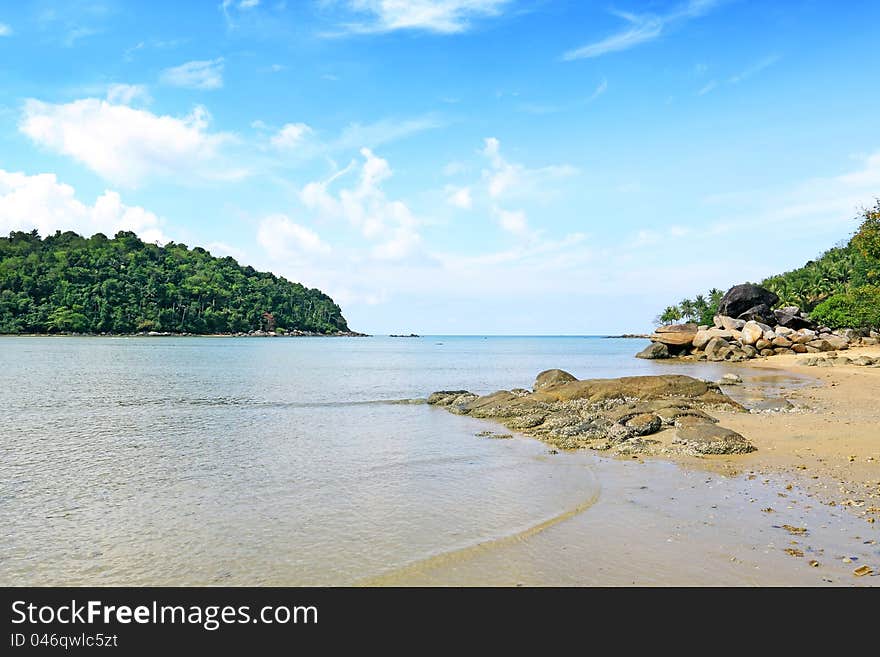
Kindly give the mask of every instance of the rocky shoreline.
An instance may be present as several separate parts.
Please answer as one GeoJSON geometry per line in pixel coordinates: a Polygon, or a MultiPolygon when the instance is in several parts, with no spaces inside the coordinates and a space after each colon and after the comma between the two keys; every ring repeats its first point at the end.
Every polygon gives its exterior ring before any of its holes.
{"type": "Polygon", "coordinates": [[[563,449],[591,448],[621,455],[672,455],[701,456],[713,454],[741,454],[754,451],[755,447],[742,435],[719,425],[710,412],[717,410],[747,412],[745,408],[722,392],[717,384],[682,375],[668,375],[579,380],[565,371],[555,369],[542,372],[538,375],[532,390],[516,389],[480,396],[465,390],[435,392],[428,397],[427,403],[457,414],[494,420],[513,430],[521,432],[563,449]]]}
{"type": "Polygon", "coordinates": [[[680,358],[684,360],[698,360],[738,362],[761,357],[797,354],[812,354],[845,350],[853,346],[870,346],[880,344],[880,332],[849,329],[835,330],[814,323],[807,314],[794,306],[772,309],[779,300],[776,294],[756,285],[746,284],[733,287],[724,296],[712,326],[691,323],[660,326],[649,338],[653,343],[635,356],[650,359],[680,358]]]}

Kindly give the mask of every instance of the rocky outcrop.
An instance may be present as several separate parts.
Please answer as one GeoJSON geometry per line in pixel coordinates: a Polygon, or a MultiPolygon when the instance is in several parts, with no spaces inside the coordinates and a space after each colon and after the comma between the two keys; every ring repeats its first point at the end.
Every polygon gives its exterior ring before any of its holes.
{"type": "Polygon", "coordinates": [[[850,329],[834,331],[814,323],[798,307],[788,306],[772,311],[768,305],[779,300],[774,293],[755,285],[748,284],[732,287],[723,298],[720,307],[725,312],[738,314],[738,316],[719,314],[714,317],[713,327],[679,324],[659,327],[650,338],[655,343],[638,354],[640,358],[679,357],[685,359],[736,362],[753,358],[785,354],[829,352],[848,349],[850,345],[880,343],[880,335],[860,334],[850,329]],[[667,354],[662,356],[652,354],[661,352],[657,344],[665,345],[667,354]]]}
{"type": "Polygon", "coordinates": [[[659,342],[653,342],[637,354],[636,357],[646,359],[665,359],[670,357],[670,354],[667,345],[659,342]]]}
{"type": "Polygon", "coordinates": [[[652,341],[659,342],[673,347],[690,345],[698,331],[698,325],[691,323],[686,324],[676,324],[659,327],[651,337],[652,341]]]}
{"type": "Polygon", "coordinates": [[[752,284],[742,284],[730,288],[719,303],[719,315],[738,319],[753,320],[763,317],[772,316],[772,307],[780,301],[776,294],[759,286],[752,284]]]}
{"type": "Polygon", "coordinates": [[[575,377],[569,373],[558,369],[551,369],[539,373],[532,389],[536,392],[559,384],[577,381],[575,377]]]}
{"type": "Polygon", "coordinates": [[[743,453],[754,449],[746,439],[734,432],[716,426],[717,420],[708,413],[714,409],[744,410],[740,405],[725,395],[716,384],[681,375],[646,376],[605,379],[578,380],[562,370],[550,370],[540,374],[534,385],[535,393],[522,390],[500,391],[482,396],[460,390],[435,392],[428,399],[428,403],[459,414],[491,419],[562,448],[591,448],[612,451],[619,454],[687,454],[691,455],[743,453]]]}

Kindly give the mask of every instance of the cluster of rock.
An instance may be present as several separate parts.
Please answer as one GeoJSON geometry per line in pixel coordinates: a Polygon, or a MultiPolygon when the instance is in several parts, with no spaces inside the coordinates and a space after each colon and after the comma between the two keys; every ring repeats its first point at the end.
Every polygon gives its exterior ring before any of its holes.
{"type": "Polygon", "coordinates": [[[693,456],[754,452],[754,446],[740,434],[720,426],[708,412],[714,409],[744,411],[743,407],[723,393],[716,384],[681,375],[644,376],[607,379],[578,380],[569,373],[556,369],[539,373],[532,390],[516,389],[480,396],[464,390],[434,392],[426,402],[457,414],[490,419],[564,449],[585,448],[608,450],[618,454],[684,454],[693,456]]]}
{"type": "Polygon", "coordinates": [[[834,352],[831,353],[799,359],[797,365],[825,367],[841,365],[850,365],[868,367],[880,367],[880,357],[872,357],[864,355],[855,358],[851,358],[844,356],[840,356],[834,352]]]}
{"type": "Polygon", "coordinates": [[[812,353],[838,351],[860,344],[880,344],[880,334],[872,332],[868,335],[862,335],[851,329],[836,331],[816,324],[796,306],[771,309],[778,301],[777,295],[756,285],[747,284],[732,287],[723,298],[712,327],[693,323],[660,326],[650,338],[653,343],[636,356],[649,359],[679,357],[697,360],[722,361],[737,361],[783,354],[812,353]]]}

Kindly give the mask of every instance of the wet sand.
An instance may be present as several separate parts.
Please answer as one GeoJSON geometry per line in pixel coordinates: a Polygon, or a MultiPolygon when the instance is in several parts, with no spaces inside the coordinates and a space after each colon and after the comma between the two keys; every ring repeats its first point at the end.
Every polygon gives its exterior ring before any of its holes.
{"type": "MultiPolygon", "coordinates": [[[[546,458],[588,460],[602,487],[598,499],[537,529],[419,562],[369,581],[369,585],[543,585],[846,586],[880,586],[880,496],[880,368],[845,366],[819,368],[796,365],[797,357],[779,356],[730,369],[742,375],[745,384],[728,388],[729,393],[755,410],[750,413],[715,413],[723,425],[744,434],[759,450],[751,454],[665,461],[658,459],[608,459],[589,452],[563,453],[546,458]],[[870,574],[857,576],[866,565],[870,574]]],[[[880,356],[880,347],[852,349],[846,354],[880,356]]]]}

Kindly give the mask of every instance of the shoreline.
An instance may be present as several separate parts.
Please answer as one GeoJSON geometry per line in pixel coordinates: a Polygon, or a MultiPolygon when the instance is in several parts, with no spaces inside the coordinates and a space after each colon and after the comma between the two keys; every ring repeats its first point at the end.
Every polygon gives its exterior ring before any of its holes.
{"type": "MultiPolygon", "coordinates": [[[[600,499],[587,509],[521,540],[499,540],[497,549],[475,549],[433,558],[375,579],[372,583],[393,585],[693,585],[880,586],[880,429],[880,369],[848,365],[820,368],[797,364],[802,355],[784,355],[729,366],[743,377],[743,384],[724,389],[737,399],[760,400],[771,386],[785,403],[744,411],[714,409],[718,422],[748,438],[757,449],[745,454],[703,455],[608,455],[589,449],[559,450],[563,457],[592,458],[603,485],[600,499]],[[688,528],[678,552],[669,552],[669,543],[679,543],[682,528],[688,528]],[[629,555],[631,565],[621,563],[619,552],[629,555]],[[640,522],[653,528],[643,532],[640,522]]],[[[847,355],[880,357],[879,346],[851,347],[847,355]]],[[[519,438],[547,442],[527,431],[518,431],[519,438]]]]}

